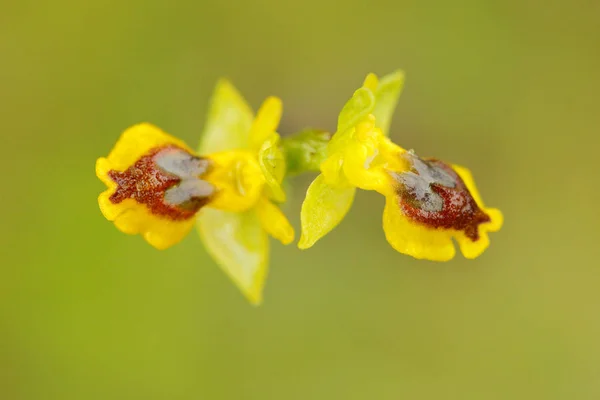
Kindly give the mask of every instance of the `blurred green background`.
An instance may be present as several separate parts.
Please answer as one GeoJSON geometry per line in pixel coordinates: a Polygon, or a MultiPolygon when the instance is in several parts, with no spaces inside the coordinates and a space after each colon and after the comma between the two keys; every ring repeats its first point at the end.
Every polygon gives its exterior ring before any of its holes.
{"type": "MultiPolygon", "coordinates": [[[[356,1],[179,1],[5,1],[0,14],[0,120],[2,124],[2,201],[0,289],[0,399],[600,399],[600,305],[599,184],[600,3],[593,1],[356,1]],[[308,126],[333,129],[338,111],[369,70],[383,75],[397,68],[407,71],[407,81],[392,127],[392,138],[403,146],[472,168],[486,204],[503,209],[507,221],[483,256],[471,262],[459,257],[445,264],[414,260],[391,250],[381,229],[383,197],[363,191],[343,224],[308,252],[273,243],[271,271],[262,308],[252,308],[210,259],[194,233],[170,250],[159,253],[138,237],[123,235],[101,216],[95,199],[104,187],[94,175],[95,158],[106,155],[124,128],[147,120],[195,145],[203,126],[209,97],[218,76],[230,77],[255,109],[268,94],[284,98],[283,135],[308,126]]],[[[294,198],[286,211],[297,227],[302,196],[312,176],[294,179],[294,198]]]]}

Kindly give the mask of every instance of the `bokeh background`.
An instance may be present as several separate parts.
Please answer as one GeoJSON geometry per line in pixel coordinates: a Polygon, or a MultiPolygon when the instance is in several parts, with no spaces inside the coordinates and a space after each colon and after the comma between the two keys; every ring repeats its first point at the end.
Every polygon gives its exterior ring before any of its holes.
{"type": "MultiPolygon", "coordinates": [[[[600,399],[600,201],[598,149],[600,142],[600,2],[589,0],[563,1],[356,1],[156,1],[152,0],[28,1],[4,0],[0,11],[0,120],[2,128],[0,262],[0,399],[600,399]],[[443,264],[415,260],[392,251],[381,229],[382,197],[362,191],[344,223],[307,253],[274,243],[264,306],[252,308],[210,259],[194,233],[170,250],[159,253],[138,237],[124,236],[100,215],[95,198],[104,187],[94,175],[95,158],[107,154],[123,128],[147,120],[195,145],[203,126],[209,97],[218,76],[230,77],[255,109],[268,94],[284,98],[283,135],[308,126],[333,129],[338,111],[369,70],[383,75],[399,67],[407,71],[407,81],[392,127],[392,138],[403,146],[472,168],[486,203],[505,211],[505,228],[492,236],[492,247],[474,262],[458,258],[443,264]]],[[[294,197],[285,211],[298,227],[300,203],[311,176],[293,179],[294,197]]]]}

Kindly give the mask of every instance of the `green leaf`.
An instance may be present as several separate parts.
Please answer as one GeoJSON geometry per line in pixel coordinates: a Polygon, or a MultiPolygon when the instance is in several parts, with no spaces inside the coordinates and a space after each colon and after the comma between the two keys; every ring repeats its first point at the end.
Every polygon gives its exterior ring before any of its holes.
{"type": "Polygon", "coordinates": [[[253,113],[241,95],[229,81],[221,79],[217,84],[213,94],[205,128],[201,138],[199,149],[199,154],[207,154],[229,150],[249,148],[249,135],[253,120],[253,113]]]}
{"type": "Polygon", "coordinates": [[[330,185],[326,183],[322,174],[312,182],[307,191],[306,197],[302,205],[301,214],[301,222],[302,232],[300,241],[298,245],[299,249],[306,249],[312,247],[317,241],[328,233],[340,223],[349,210],[353,202],[356,190],[356,188],[350,186],[338,188],[330,185]]]}
{"type": "Polygon", "coordinates": [[[269,244],[267,234],[261,226],[256,212],[252,210],[242,213],[234,213],[208,208],[203,208],[198,216],[197,225],[201,238],[208,252],[239,288],[251,303],[257,305],[261,303],[264,284],[267,276],[269,244]]]}
{"type": "Polygon", "coordinates": [[[372,112],[376,119],[376,126],[380,128],[387,137],[389,134],[389,129],[394,111],[395,109],[404,84],[404,72],[399,70],[391,74],[382,77],[377,87],[375,94],[375,105],[372,112]]]}

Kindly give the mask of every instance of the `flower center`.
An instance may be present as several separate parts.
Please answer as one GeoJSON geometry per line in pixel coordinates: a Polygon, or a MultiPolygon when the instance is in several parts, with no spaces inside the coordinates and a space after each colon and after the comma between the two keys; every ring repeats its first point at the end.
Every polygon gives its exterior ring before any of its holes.
{"type": "Polygon", "coordinates": [[[235,150],[212,154],[208,157],[211,163],[211,169],[204,177],[215,189],[215,194],[211,201],[211,208],[214,208],[230,212],[241,212],[246,211],[255,206],[263,193],[263,189],[265,185],[265,178],[255,155],[251,152],[235,150]]]}
{"type": "Polygon", "coordinates": [[[397,191],[400,206],[405,215],[412,219],[429,227],[451,229],[463,231],[467,237],[474,241],[479,239],[478,225],[491,221],[490,217],[480,209],[463,181],[449,165],[437,160],[423,160],[410,151],[402,155],[412,166],[411,171],[393,174],[398,183],[397,191]]]}
{"type": "Polygon", "coordinates": [[[153,149],[136,161],[136,163],[123,172],[112,170],[107,174],[118,185],[110,200],[113,204],[117,204],[127,199],[132,199],[139,203],[147,206],[151,213],[175,220],[184,220],[193,217],[198,210],[209,202],[215,190],[213,186],[200,178],[208,171],[209,161],[192,155],[186,151],[176,146],[171,145],[153,149]]]}

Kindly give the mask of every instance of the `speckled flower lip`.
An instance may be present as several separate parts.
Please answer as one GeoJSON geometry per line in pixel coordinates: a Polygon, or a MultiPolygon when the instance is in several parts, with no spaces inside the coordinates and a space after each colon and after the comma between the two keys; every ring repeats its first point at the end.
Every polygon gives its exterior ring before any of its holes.
{"type": "Polygon", "coordinates": [[[398,182],[397,191],[399,204],[403,212],[414,221],[433,228],[451,229],[464,232],[467,237],[473,241],[479,240],[478,225],[492,221],[490,217],[479,207],[463,181],[450,166],[438,160],[424,160],[420,158],[413,152],[407,152],[402,155],[412,166],[410,171],[393,174],[398,182]]]}
{"type": "Polygon", "coordinates": [[[208,171],[209,161],[192,155],[185,150],[172,145],[154,148],[144,155],[125,171],[110,170],[108,175],[118,185],[115,191],[110,197],[110,201],[117,205],[126,199],[132,199],[141,204],[146,205],[151,213],[174,220],[185,220],[193,217],[200,208],[208,203],[215,190],[211,184],[200,178],[208,171]]]}

